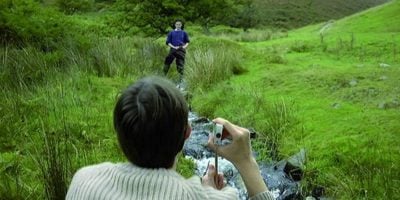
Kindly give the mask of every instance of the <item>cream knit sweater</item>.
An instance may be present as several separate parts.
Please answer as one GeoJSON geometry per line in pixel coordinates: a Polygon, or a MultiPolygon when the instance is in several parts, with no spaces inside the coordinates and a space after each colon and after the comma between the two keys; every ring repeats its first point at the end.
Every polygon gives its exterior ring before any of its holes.
{"type": "MultiPolygon", "coordinates": [[[[120,163],[116,164],[110,163],[101,163],[101,164],[85,167],[79,170],[74,176],[66,197],[67,200],[99,200],[103,199],[107,200],[111,199],[122,200],[128,199],[133,200],[198,200],[214,199],[217,200],[238,199],[237,191],[231,187],[225,187],[221,190],[217,190],[211,187],[202,185],[199,177],[195,176],[189,179],[186,179],[173,170],[167,169],[149,169],[141,168],[129,163],[120,163]]],[[[274,200],[269,192],[264,192],[252,197],[251,200],[274,200]]]]}

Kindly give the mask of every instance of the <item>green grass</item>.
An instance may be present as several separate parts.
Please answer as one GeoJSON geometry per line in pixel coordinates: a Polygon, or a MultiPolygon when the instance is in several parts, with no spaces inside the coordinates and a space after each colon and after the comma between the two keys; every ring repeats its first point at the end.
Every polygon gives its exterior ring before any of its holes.
{"type": "MultiPolygon", "coordinates": [[[[398,138],[400,127],[400,63],[400,35],[399,0],[334,22],[324,33],[322,42],[320,32],[324,24],[318,24],[283,33],[258,30],[250,30],[249,34],[236,29],[217,27],[211,31],[212,36],[204,36],[194,26],[187,57],[186,76],[191,95],[189,100],[195,111],[209,118],[220,116],[245,127],[254,128],[259,134],[258,140],[253,141],[254,149],[260,153],[260,160],[280,159],[288,157],[303,148],[307,150],[308,159],[302,184],[304,196],[309,195],[313,188],[323,185],[328,195],[340,199],[399,199],[399,169],[400,151],[398,138]],[[381,63],[391,66],[381,67],[381,63]]],[[[119,149],[112,126],[112,110],[119,91],[142,76],[160,73],[167,50],[163,38],[155,40],[132,37],[115,38],[90,38],[85,52],[73,45],[58,47],[56,51],[45,53],[31,47],[21,48],[0,48],[1,85],[0,116],[0,199],[20,199],[25,198],[40,199],[62,196],[74,172],[82,166],[107,161],[117,162],[125,161],[119,149]],[[57,180],[51,177],[64,177],[57,180]]],[[[193,174],[193,163],[179,156],[178,172],[187,177],[193,174]]],[[[175,79],[177,75],[175,67],[171,67],[168,78],[175,79]]],[[[95,16],[86,22],[97,28],[95,16]]],[[[78,22],[87,20],[77,17],[78,22]]]]}
{"type": "Polygon", "coordinates": [[[88,164],[94,164],[105,160],[120,161],[124,160],[117,145],[111,122],[111,117],[113,105],[117,91],[127,84],[127,80],[94,77],[90,75],[76,73],[72,76],[49,72],[54,76],[43,85],[31,86],[27,89],[11,90],[2,90],[2,96],[6,97],[1,101],[2,123],[1,153],[0,158],[1,173],[5,178],[0,185],[0,195],[7,199],[20,199],[28,196],[34,199],[49,199],[63,197],[72,175],[76,169],[88,164]],[[10,157],[15,157],[12,162],[8,161],[10,157]]]}
{"type": "MultiPolygon", "coordinates": [[[[399,43],[400,39],[399,29],[400,25],[398,14],[400,3],[396,1],[335,22],[325,34],[323,44],[319,34],[322,24],[314,25],[289,32],[287,38],[275,39],[263,42],[242,43],[245,53],[244,68],[249,69],[247,73],[234,77],[224,83],[218,85],[208,92],[206,96],[195,96],[193,106],[199,112],[211,117],[223,116],[245,126],[259,127],[260,132],[268,132],[263,113],[268,113],[268,107],[257,109],[257,104],[248,96],[244,100],[245,95],[236,99],[242,93],[251,93],[255,91],[265,98],[263,102],[278,102],[282,98],[294,102],[291,108],[295,110],[291,128],[284,133],[279,141],[279,151],[282,158],[293,154],[305,147],[308,153],[307,174],[306,180],[303,186],[309,189],[319,185],[326,187],[327,195],[343,199],[398,199],[400,150],[397,137],[400,129],[400,87],[399,43]],[[381,67],[380,63],[388,63],[391,67],[381,67]],[[239,103],[246,100],[248,105],[239,103]],[[224,102],[215,106],[219,102],[224,102]]],[[[304,195],[310,195],[306,191],[304,195]]]]}

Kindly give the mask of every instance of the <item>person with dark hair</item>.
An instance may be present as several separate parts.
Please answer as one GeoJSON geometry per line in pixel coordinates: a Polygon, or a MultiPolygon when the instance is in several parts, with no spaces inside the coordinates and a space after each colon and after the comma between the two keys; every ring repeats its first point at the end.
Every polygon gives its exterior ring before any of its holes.
{"type": "Polygon", "coordinates": [[[186,50],[190,42],[188,34],[182,29],[184,29],[184,25],[182,21],[183,20],[176,20],[174,24],[174,30],[170,31],[167,36],[166,43],[170,48],[169,52],[165,59],[163,71],[165,76],[168,73],[170,66],[174,60],[175,58],[176,60],[176,64],[177,70],[180,75],[180,81],[182,81],[183,77],[185,60],[186,50]]]}
{"type": "MultiPolygon", "coordinates": [[[[207,199],[238,199],[237,191],[231,187],[224,185],[223,174],[217,174],[214,165],[209,165],[206,175],[201,178],[195,176],[191,178],[186,179],[176,172],[177,156],[182,149],[184,142],[189,136],[191,132],[191,127],[188,120],[188,106],[181,92],[168,79],[157,77],[147,77],[138,81],[124,90],[117,101],[114,111],[114,126],[121,149],[129,162],[116,164],[107,162],[81,168],[74,176],[66,196],[66,200],[85,199],[93,200],[102,199],[146,199],[150,200],[171,199],[179,199],[183,200],[196,199],[202,200],[207,199]]],[[[217,148],[212,141],[214,137],[210,136],[208,144],[210,148],[233,163],[241,174],[251,200],[269,200],[273,199],[262,178],[257,163],[251,154],[250,135],[247,129],[237,126],[222,118],[218,118],[213,121],[221,124],[232,140],[231,144],[217,148]]]]}

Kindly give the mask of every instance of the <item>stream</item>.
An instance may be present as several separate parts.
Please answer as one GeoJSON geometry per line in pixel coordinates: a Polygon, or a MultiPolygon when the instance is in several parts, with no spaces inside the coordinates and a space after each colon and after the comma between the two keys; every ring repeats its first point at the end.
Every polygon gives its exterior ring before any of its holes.
{"type": "MultiPolygon", "coordinates": [[[[294,164],[296,161],[301,164],[301,159],[305,159],[305,152],[301,151],[298,155],[292,156],[290,159],[286,160],[270,162],[259,162],[261,174],[265,182],[275,199],[279,200],[300,199],[300,181],[302,177],[302,172],[300,168],[294,164]],[[290,162],[291,158],[295,162],[290,162]]],[[[208,119],[197,116],[194,112],[189,112],[189,120],[192,126],[192,133],[185,143],[183,150],[183,154],[187,157],[193,159],[196,165],[195,173],[199,176],[203,176],[208,164],[214,164],[214,153],[208,149],[206,145],[208,140],[209,133],[206,127],[212,122],[208,119]]],[[[237,189],[239,198],[243,200],[248,199],[246,190],[244,184],[240,175],[232,163],[222,157],[218,157],[218,171],[223,173],[227,185],[231,186],[237,189]]],[[[252,153],[256,158],[257,151],[252,153]]]]}

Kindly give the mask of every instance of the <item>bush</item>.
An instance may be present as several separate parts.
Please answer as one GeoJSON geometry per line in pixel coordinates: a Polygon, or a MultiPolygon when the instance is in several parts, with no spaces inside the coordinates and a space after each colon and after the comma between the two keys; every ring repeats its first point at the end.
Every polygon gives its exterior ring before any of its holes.
{"type": "Polygon", "coordinates": [[[314,47],[306,41],[295,41],[290,47],[290,52],[296,52],[300,53],[307,52],[311,51],[314,47]]]}
{"type": "Polygon", "coordinates": [[[264,54],[266,54],[267,62],[275,64],[285,64],[288,62],[285,56],[287,50],[285,47],[281,46],[274,46],[269,49],[268,48],[264,54]]]}
{"type": "Polygon", "coordinates": [[[210,32],[213,34],[219,35],[224,34],[238,34],[243,31],[240,30],[240,29],[228,27],[227,26],[219,25],[220,26],[215,26],[210,29],[210,32]]]}
{"type": "Polygon", "coordinates": [[[72,14],[76,12],[80,12],[89,11],[93,9],[94,5],[94,0],[57,0],[56,3],[57,6],[64,12],[68,14],[72,14]]]}
{"type": "Polygon", "coordinates": [[[271,63],[278,64],[286,64],[287,62],[287,61],[283,54],[276,53],[272,53],[274,54],[270,54],[268,57],[268,61],[271,63]]]}
{"type": "Polygon", "coordinates": [[[59,12],[50,7],[42,7],[36,2],[29,0],[6,0],[0,2],[0,35],[2,44],[9,44],[21,46],[25,46],[30,43],[44,51],[48,52],[57,49],[57,45],[67,37],[70,37],[72,32],[71,27],[71,23],[59,12]]]}
{"type": "Polygon", "coordinates": [[[248,30],[250,31],[242,32],[239,36],[239,41],[246,42],[254,42],[270,40],[272,36],[272,32],[268,30],[248,30]]]}

